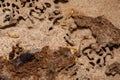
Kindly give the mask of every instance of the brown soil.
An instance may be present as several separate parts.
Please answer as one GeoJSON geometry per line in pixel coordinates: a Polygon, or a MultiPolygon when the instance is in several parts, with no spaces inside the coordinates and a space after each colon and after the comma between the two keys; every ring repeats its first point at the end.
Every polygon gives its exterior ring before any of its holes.
{"type": "MultiPolygon", "coordinates": [[[[37,78],[33,80],[38,80],[38,77],[39,78],[43,78],[43,77],[47,80],[54,80],[58,73],[62,71],[64,69],[74,64],[75,64],[75,60],[74,55],[73,56],[69,48],[61,47],[57,51],[53,51],[47,46],[45,46],[45,48],[44,46],[40,52],[32,53],[18,53],[16,54],[20,54],[17,57],[8,61],[2,61],[2,58],[0,61],[1,61],[0,63],[1,63],[0,67],[1,67],[0,69],[4,71],[3,64],[7,69],[7,73],[8,71],[11,76],[10,79],[11,80],[26,79],[32,76],[37,78]]],[[[6,76],[7,78],[9,77],[7,76],[6,76]]],[[[15,49],[17,49],[16,47],[15,49]]],[[[13,54],[15,54],[14,52],[13,54]]]]}

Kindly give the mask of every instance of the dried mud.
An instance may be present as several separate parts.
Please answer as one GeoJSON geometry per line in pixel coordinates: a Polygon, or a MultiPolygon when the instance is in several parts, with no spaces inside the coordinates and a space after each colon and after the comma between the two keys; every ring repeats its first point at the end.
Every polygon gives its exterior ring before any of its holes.
{"type": "Polygon", "coordinates": [[[91,0],[93,1],[87,0],[1,0],[0,3],[0,57],[0,80],[119,80],[120,78],[120,22],[119,24],[120,18],[120,11],[119,0],[91,0]]]}
{"type": "Polygon", "coordinates": [[[20,51],[18,52],[16,56],[18,57],[14,58],[15,56],[11,59],[11,55],[16,54],[16,50],[14,49],[19,49],[19,47],[17,46],[13,48],[12,52],[10,52],[9,57],[10,60],[5,60],[1,58],[0,61],[1,61],[0,64],[1,63],[0,67],[1,71],[1,78],[2,76],[2,72],[6,72],[5,71],[9,73],[9,76],[4,76],[8,79],[6,79],[5,80],[9,79],[10,80],[26,79],[32,77],[30,76],[35,77],[37,78],[33,80],[37,80],[43,78],[46,80],[55,80],[56,77],[58,73],[62,71],[63,69],[67,69],[70,66],[74,64],[75,64],[75,58],[73,54],[71,52],[69,48],[61,47],[60,46],[59,50],[54,51],[49,48],[49,46],[46,46],[41,49],[41,51],[34,53],[28,53],[30,52],[23,53],[20,51]],[[3,68],[6,67],[6,70],[3,68]],[[22,53],[19,53],[20,52],[22,53]],[[14,54],[11,54],[12,53],[14,54]]]}

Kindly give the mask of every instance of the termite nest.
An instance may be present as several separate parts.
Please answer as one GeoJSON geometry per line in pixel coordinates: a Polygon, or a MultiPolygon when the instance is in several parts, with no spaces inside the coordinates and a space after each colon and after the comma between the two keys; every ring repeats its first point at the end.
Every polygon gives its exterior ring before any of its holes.
{"type": "MultiPolygon", "coordinates": [[[[32,76],[36,74],[38,77],[42,77],[43,76],[48,80],[54,80],[56,75],[60,72],[64,70],[64,69],[68,69],[70,66],[70,68],[74,66],[75,64],[75,59],[74,54],[72,54],[70,49],[66,47],[59,47],[59,49],[57,50],[51,50],[49,46],[47,46],[43,47],[40,51],[35,52],[31,52],[28,50],[23,49],[18,43],[17,45],[13,46],[12,45],[12,49],[10,53],[9,54],[9,60],[4,64],[7,68],[8,71],[11,75],[11,77],[19,77],[21,79],[23,78],[32,76]]],[[[1,68],[3,68],[2,66],[1,68]]]]}

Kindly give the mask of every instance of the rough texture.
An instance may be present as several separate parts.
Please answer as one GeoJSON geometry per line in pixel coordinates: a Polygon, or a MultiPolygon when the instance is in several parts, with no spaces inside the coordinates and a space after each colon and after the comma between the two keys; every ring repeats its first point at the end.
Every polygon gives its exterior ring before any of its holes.
{"type": "Polygon", "coordinates": [[[105,48],[108,47],[109,47],[109,48],[112,52],[113,48],[119,48],[120,46],[120,36],[119,38],[120,34],[120,29],[115,27],[110,21],[105,18],[106,17],[101,16],[94,18],[86,16],[82,16],[78,15],[74,14],[76,15],[73,14],[72,16],[75,22],[78,27],[77,26],[78,30],[80,28],[87,28],[91,30],[92,34],[92,36],[96,39],[96,43],[92,44],[89,44],[91,45],[86,48],[90,48],[90,47],[94,49],[94,47],[99,54],[100,52],[100,48],[104,49],[106,52],[105,48]]]}
{"type": "Polygon", "coordinates": [[[119,80],[120,78],[119,66],[120,62],[120,50],[119,46],[120,40],[120,1],[118,0],[60,0],[1,0],[0,3],[0,61],[0,80],[51,80],[108,80],[119,80]],[[78,19],[74,18],[77,17],[78,19]]]}
{"type": "MultiPolygon", "coordinates": [[[[19,52],[16,54],[15,49],[14,49],[10,52],[9,57],[10,60],[6,61],[3,61],[5,60],[1,58],[0,60],[1,66],[0,64],[1,70],[1,74],[3,74],[5,71],[9,73],[9,74],[6,75],[10,75],[5,77],[10,80],[12,79],[14,80],[23,79],[29,79],[32,75],[32,77],[36,77],[37,79],[32,78],[35,80],[36,80],[44,78],[46,80],[56,80],[56,75],[57,77],[58,73],[65,69],[69,69],[69,67],[71,67],[75,65],[75,58],[73,54],[71,52],[69,48],[61,47],[60,46],[59,50],[53,51],[47,46],[44,47],[40,50],[42,51],[38,51],[34,53],[30,53],[29,51],[25,53],[23,51],[19,53],[19,52]],[[12,57],[10,56],[14,54],[18,56],[13,56],[13,58],[10,58],[12,57]],[[6,67],[6,69],[3,68],[6,67]],[[10,53],[12,53],[14,53],[12,54],[10,53]]],[[[18,46],[14,47],[17,49],[19,49],[19,47],[18,46]]],[[[2,77],[2,75],[0,76],[2,77]]]]}

